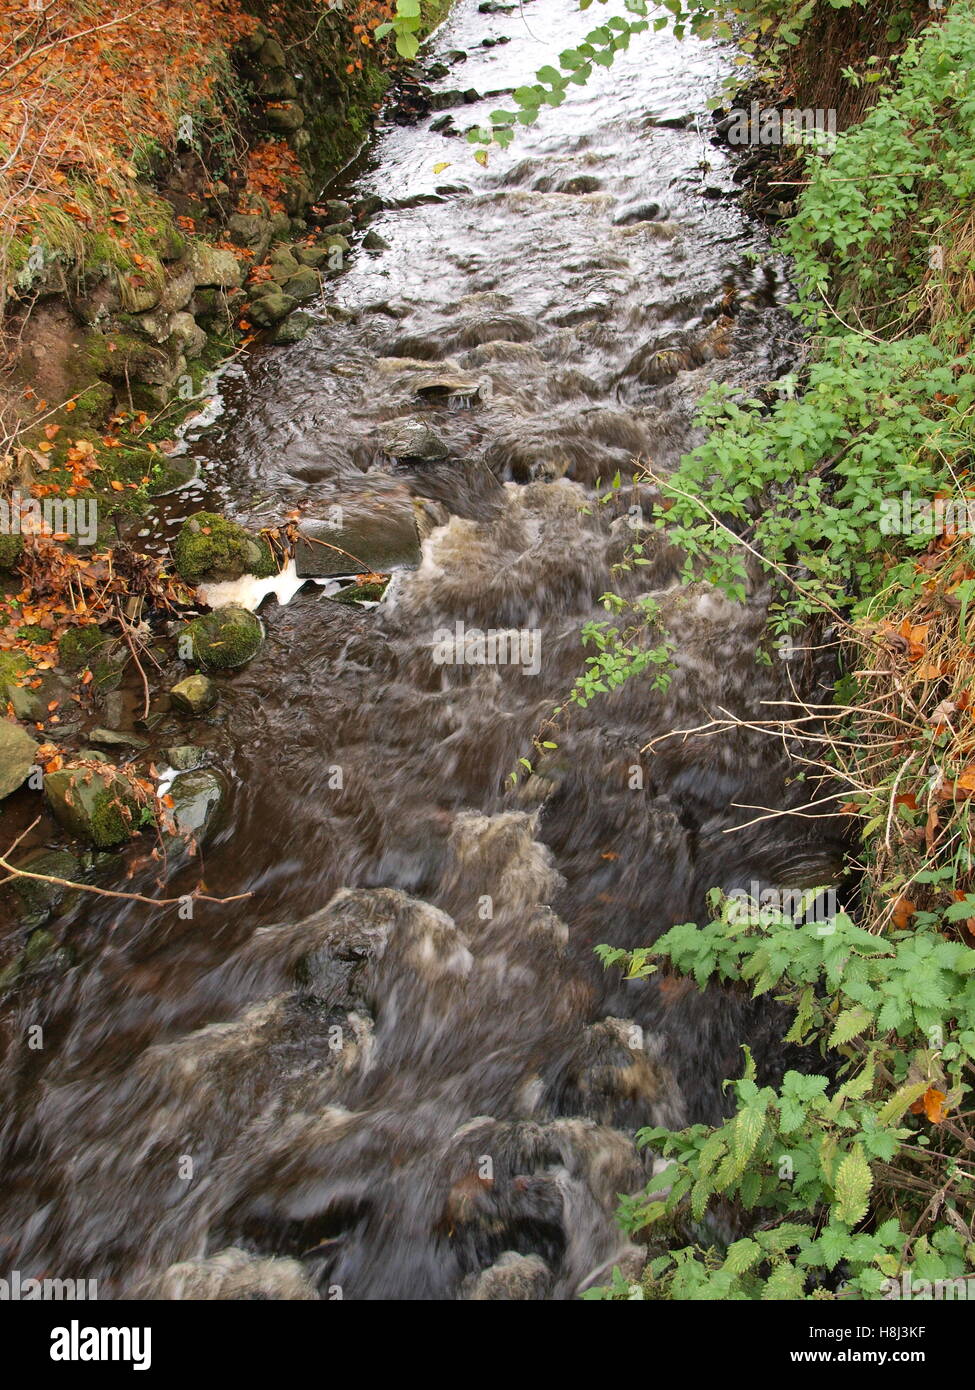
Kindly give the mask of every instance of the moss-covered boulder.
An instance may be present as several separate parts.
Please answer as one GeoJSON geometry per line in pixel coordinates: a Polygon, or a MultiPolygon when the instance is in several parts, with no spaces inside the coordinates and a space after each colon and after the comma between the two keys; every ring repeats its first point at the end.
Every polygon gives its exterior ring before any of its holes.
{"type": "Polygon", "coordinates": [[[187,625],[185,631],[189,637],[194,660],[205,670],[224,670],[235,669],[245,664],[256,654],[263,642],[263,628],[258,616],[239,605],[231,604],[216,609],[212,612],[192,620],[187,625]]]}
{"type": "Polygon", "coordinates": [[[275,574],[276,568],[273,555],[266,541],[254,535],[245,528],[215,513],[200,512],[186,520],[173,549],[174,562],[179,575],[190,584],[236,579],[247,573],[263,577],[275,574]]]}
{"type": "Polygon", "coordinates": [[[286,295],[290,295],[299,302],[310,300],[319,294],[321,290],[321,279],[317,270],[308,266],[300,266],[284,283],[283,288],[286,295]]]}
{"type": "Polygon", "coordinates": [[[27,977],[47,968],[64,969],[72,965],[72,953],[69,947],[59,947],[54,937],[46,930],[35,930],[29,937],[26,944],[9,965],[0,974],[0,994],[9,992],[27,977]]]}
{"type": "Polygon", "coordinates": [[[355,584],[350,585],[342,589],[339,593],[332,596],[334,602],[349,604],[367,604],[380,602],[390,581],[384,578],[380,582],[355,584]]]}
{"type": "Polygon", "coordinates": [[[143,810],[128,779],[109,764],[88,760],[45,775],[44,794],[54,816],[71,835],[86,840],[100,849],[107,849],[124,841],[142,825],[143,810]]]}
{"type": "Polygon", "coordinates": [[[129,657],[128,648],[122,639],[108,636],[96,624],[83,627],[69,628],[58,641],[59,663],[67,672],[73,673],[87,669],[92,671],[94,687],[102,692],[113,690],[120,684],[125,666],[129,657]]]}
{"type": "Polygon", "coordinates": [[[23,538],[18,534],[0,534],[0,571],[9,572],[15,568],[23,551],[23,538]]]}
{"type": "Polygon", "coordinates": [[[30,927],[37,926],[77,899],[79,893],[61,883],[51,883],[50,878],[78,882],[82,877],[82,867],[77,857],[65,849],[39,849],[18,864],[20,868],[29,872],[48,877],[35,879],[20,877],[13,882],[13,889],[19,902],[21,924],[30,927]]]}
{"type": "Polygon", "coordinates": [[[7,719],[0,719],[0,799],[5,798],[24,783],[36,763],[37,742],[19,724],[7,719]]]}

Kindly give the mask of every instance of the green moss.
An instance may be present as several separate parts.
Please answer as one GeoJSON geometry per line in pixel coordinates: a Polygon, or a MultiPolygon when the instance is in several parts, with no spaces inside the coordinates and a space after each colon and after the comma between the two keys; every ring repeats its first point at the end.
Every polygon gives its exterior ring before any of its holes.
{"type": "Polygon", "coordinates": [[[348,604],[367,602],[378,602],[382,597],[388,584],[389,580],[385,578],[382,582],[357,584],[350,585],[334,596],[333,601],[348,604]]]}
{"type": "Polygon", "coordinates": [[[47,774],[44,783],[45,796],[56,818],[71,834],[88,840],[98,848],[107,849],[127,839],[142,824],[142,810],[127,780],[108,767],[100,768],[83,764],[47,774]]]}
{"type": "Polygon", "coordinates": [[[17,628],[17,636],[20,640],[38,644],[48,644],[52,639],[52,633],[37,624],[29,624],[17,628]]]}
{"type": "Polygon", "coordinates": [[[236,578],[248,572],[264,578],[277,572],[273,555],[266,541],[253,535],[243,527],[215,513],[201,512],[189,518],[182,529],[173,549],[175,567],[182,578],[193,585],[207,578],[219,580],[236,578]]]}
{"type": "Polygon", "coordinates": [[[113,690],[119,685],[128,656],[127,648],[117,639],[105,635],[96,624],[84,627],[72,628],[63,634],[58,643],[59,661],[63,669],[72,674],[87,669],[92,671],[94,685],[102,690],[113,690]]]}
{"type": "Polygon", "coordinates": [[[23,550],[23,541],[21,536],[16,534],[0,534],[0,571],[12,571],[18,563],[23,550]]]}
{"type": "Polygon", "coordinates": [[[185,630],[190,640],[193,658],[205,670],[235,669],[250,660],[260,648],[263,640],[263,627],[256,615],[238,605],[227,605],[189,622],[185,630]]]}
{"type": "Polygon", "coordinates": [[[0,651],[0,687],[5,687],[10,683],[16,683],[18,678],[30,667],[29,659],[22,651],[0,651]]]}
{"type": "Polygon", "coordinates": [[[70,672],[80,671],[88,666],[93,653],[104,644],[106,639],[97,625],[70,628],[61,637],[58,643],[59,661],[63,668],[70,672]]]}

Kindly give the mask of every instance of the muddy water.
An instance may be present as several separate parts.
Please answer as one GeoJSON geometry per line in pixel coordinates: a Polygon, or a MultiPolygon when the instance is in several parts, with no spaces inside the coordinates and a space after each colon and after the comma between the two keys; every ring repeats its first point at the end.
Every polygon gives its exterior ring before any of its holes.
{"type": "MultiPolygon", "coordinates": [[[[225,908],[198,903],[193,917],[87,904],[57,925],[77,963],[7,1006],[0,1262],[23,1273],[98,1278],[101,1297],[145,1292],[172,1297],[569,1298],[618,1259],[640,1262],[612,1219],[619,1194],[639,1188],[653,1159],[632,1146],[637,1127],[717,1118],[746,1040],[770,1077],[784,1064],[781,1021],[770,1004],[655,982],[623,985],[594,962],[594,944],[644,945],[673,923],[701,916],[708,888],[824,882],[836,852],[815,821],[786,816],[748,825],[762,808],[801,802],[773,745],[751,737],[674,739],[654,755],[640,751],[657,733],[693,727],[722,707],[747,716],[784,690],[785,670],[755,661],[766,598],[759,584],[742,607],[678,580],[680,560],[662,537],[646,536],[650,566],[612,573],[633,535],[627,508],[652,504],[651,490],[591,506],[595,485],[641,457],[664,471],[693,443],[692,412],[709,381],[765,383],[784,371],[793,350],[781,267],[734,207],[730,168],[684,116],[703,113],[729,55],[661,35],[646,38],[482,170],[465,144],[418,125],[382,128],[350,190],[386,201],[372,225],[388,249],[355,254],[308,339],[295,347],[263,349],[222,378],[223,415],[190,445],[203,464],[199,486],[170,500],[153,525],[159,540],[203,501],[260,526],[295,508],[313,519],[348,497],[417,498],[424,536],[420,567],[399,573],[379,608],[349,609],[308,587],[287,606],[263,605],[268,641],[252,665],[222,682],[220,707],[202,735],[234,782],[230,814],[203,863],[209,893],[253,895],[225,908]],[[580,670],[580,628],[608,589],[657,595],[676,644],[674,680],[664,694],[643,678],[547,729],[556,744],[515,787],[508,776],[580,670]],[[537,633],[539,661],[513,665],[436,664],[435,633],[456,624],[537,633]],[[448,446],[443,461],[396,465],[379,447],[383,423],[417,417],[448,446]],[[415,392],[434,373],[474,380],[478,390],[420,403],[415,392]],[[25,1047],[28,1027],[41,1023],[44,1047],[25,1047]]],[[[435,88],[513,88],[589,26],[570,0],[544,0],[495,16],[461,0],[431,56],[467,51],[435,88]]],[[[461,128],[505,101],[495,98],[454,111],[461,128]]],[[[193,887],[196,867],[173,875],[170,892],[193,887]]]]}

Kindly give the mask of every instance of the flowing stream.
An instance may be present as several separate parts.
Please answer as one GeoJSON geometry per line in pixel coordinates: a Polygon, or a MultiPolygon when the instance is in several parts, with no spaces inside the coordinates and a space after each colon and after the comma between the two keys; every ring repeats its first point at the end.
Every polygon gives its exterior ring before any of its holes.
{"type": "MultiPolygon", "coordinates": [[[[650,738],[700,725],[722,708],[752,718],[806,676],[755,660],[767,596],[757,580],[743,606],[679,579],[681,558],[658,532],[634,530],[632,508],[653,506],[650,485],[595,502],[596,485],[641,459],[666,472],[695,441],[693,411],[710,381],[765,384],[785,372],[796,350],[782,265],[735,207],[731,163],[705,139],[706,109],[731,53],[665,33],[646,36],[481,169],[465,140],[390,120],[333,196],[379,195],[386,206],[371,222],[387,249],[356,252],[303,343],[258,349],[221,377],[222,414],[189,445],[202,462],[200,482],[160,507],[152,532],[161,539],[203,504],[257,527],[355,502],[421,515],[422,556],[371,610],[346,606],[309,584],[285,606],[264,602],[267,642],[251,665],[222,681],[219,709],[195,730],[233,782],[227,818],[202,857],[210,895],[252,894],[227,906],[197,903],[192,918],[90,898],[57,923],[75,962],[8,1004],[4,1023],[0,1266],[98,1281],[100,1295],[405,1299],[565,1298],[639,1256],[613,1218],[620,1194],[640,1190],[655,1159],[632,1143],[640,1126],[717,1120],[746,1041],[773,1079],[787,1060],[776,1006],[727,989],[700,991],[665,976],[626,985],[597,963],[594,945],[644,946],[674,923],[704,918],[707,889],[824,883],[838,851],[815,820],[758,811],[802,802],[776,743],[753,735],[675,738],[642,753],[650,738]],[[580,630],[608,591],[656,594],[675,644],[673,681],[664,693],[643,676],[548,726],[543,758],[530,745],[582,669],[580,630]],[[457,625],[527,634],[516,664],[437,663],[437,632],[457,625]],[[381,447],[384,426],[409,418],[436,434],[447,457],[396,464],[381,447]],[[611,567],[641,535],[650,564],[614,574],[611,567]],[[416,396],[432,374],[454,382],[447,399],[416,396]],[[526,753],[535,765],[515,786],[508,775],[526,753]],[[25,1045],[32,1024],[43,1025],[43,1047],[25,1045]]],[[[433,88],[511,90],[593,25],[572,0],[542,0],[490,15],[461,0],[428,55],[450,68],[433,88]]],[[[493,97],[452,111],[460,129],[508,100],[493,97]]],[[[202,868],[176,871],[168,891],[190,891],[202,868]]]]}

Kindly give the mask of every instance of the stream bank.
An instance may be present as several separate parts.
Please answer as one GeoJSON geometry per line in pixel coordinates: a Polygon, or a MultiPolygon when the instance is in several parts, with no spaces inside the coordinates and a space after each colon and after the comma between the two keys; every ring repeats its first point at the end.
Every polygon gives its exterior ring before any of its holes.
{"type": "MultiPolygon", "coordinates": [[[[659,490],[632,474],[634,457],[669,471],[698,437],[695,410],[709,383],[766,383],[788,370],[796,344],[783,265],[736,209],[733,166],[697,128],[728,57],[718,44],[689,49],[666,34],[597,78],[563,109],[559,132],[540,126],[480,167],[432,115],[419,124],[390,119],[337,196],[366,199],[381,246],[350,264],[300,343],[262,344],[220,376],[219,407],[183,437],[198,478],[123,526],[122,540],[160,556],[176,541],[197,576],[195,544],[220,517],[245,530],[218,533],[222,558],[252,555],[293,517],[322,540],[350,517],[377,514],[416,537],[375,607],[334,603],[335,565],[283,604],[261,604],[262,643],[239,669],[200,671],[192,737],[177,708],[160,700],[141,729],[139,683],[122,684],[121,733],[148,740],[140,757],[166,766],[170,796],[201,770],[221,781],[222,801],[192,857],[167,864],[168,911],[151,914],[133,900],[70,902],[46,928],[58,953],[13,992],[6,1013],[4,1167],[15,1176],[3,1211],[19,1269],[56,1264],[97,1278],[106,1297],[132,1293],[397,1298],[570,1298],[621,1262],[636,1272],[648,1253],[615,1224],[617,1194],[638,1191],[655,1160],[631,1141],[640,1125],[720,1120],[744,1039],[772,1079],[788,1061],[780,1010],[739,992],[622,980],[598,967],[594,945],[638,946],[705,911],[707,891],[761,881],[813,885],[833,873],[839,844],[797,817],[754,825],[749,806],[796,804],[785,761],[745,734],[719,746],[693,737],[650,758],[649,737],[698,724],[715,701],[746,716],[787,688],[781,663],[759,663],[768,588],[757,571],[743,604],[681,579],[682,556],[648,524],[659,490]],[[601,707],[573,707],[525,778],[510,776],[579,673],[581,627],[605,618],[602,594],[649,601],[675,647],[671,679],[628,684],[601,707]],[[42,1172],[47,1196],[40,1212],[31,1175],[42,1172]],[[635,535],[649,564],[627,565],[635,535]],[[23,1046],[36,1023],[51,1046],[23,1046]]],[[[561,0],[521,21],[461,3],[438,36],[432,92],[514,88],[586,18],[561,0]]],[[[175,687],[187,677],[180,616],[159,633],[160,684],[175,687]]],[[[147,844],[125,855],[130,890],[151,892],[160,869],[147,844]]],[[[30,791],[6,801],[29,824],[30,791]]]]}

